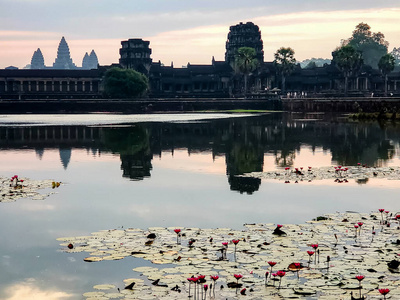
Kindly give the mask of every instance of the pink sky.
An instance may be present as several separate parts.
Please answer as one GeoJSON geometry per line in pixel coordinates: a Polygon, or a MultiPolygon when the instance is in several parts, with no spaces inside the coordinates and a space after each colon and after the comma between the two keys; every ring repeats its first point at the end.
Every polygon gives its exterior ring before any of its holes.
{"type": "MultiPolygon", "coordinates": [[[[88,39],[65,35],[70,48],[71,56],[77,66],[81,66],[84,53],[95,49],[101,65],[105,65],[118,62],[119,56],[120,41],[129,38],[142,38],[150,41],[153,61],[161,60],[165,65],[169,65],[173,60],[175,67],[180,67],[190,62],[194,64],[209,64],[213,56],[218,60],[224,60],[225,44],[229,28],[229,26],[242,22],[252,21],[260,27],[264,44],[265,61],[272,61],[274,52],[282,46],[291,47],[296,51],[295,57],[299,61],[312,57],[331,58],[331,52],[339,45],[341,40],[350,37],[353,30],[358,23],[363,22],[370,24],[372,32],[382,31],[390,44],[389,51],[396,47],[400,47],[400,27],[396,25],[400,17],[400,8],[390,8],[350,10],[320,11],[310,11],[257,17],[246,20],[238,20],[234,23],[228,23],[191,27],[179,30],[162,30],[156,34],[142,37],[138,29],[134,35],[124,37],[88,39]]],[[[40,47],[45,58],[45,64],[51,66],[55,59],[59,41],[64,34],[60,32],[20,31],[2,30],[0,34],[0,69],[12,65],[21,68],[30,63],[33,52],[40,47]]]]}

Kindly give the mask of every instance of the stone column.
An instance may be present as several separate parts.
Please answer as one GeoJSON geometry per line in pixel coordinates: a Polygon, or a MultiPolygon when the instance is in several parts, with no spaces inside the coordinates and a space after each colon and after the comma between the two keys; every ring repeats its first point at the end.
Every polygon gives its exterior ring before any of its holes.
{"type": "Polygon", "coordinates": [[[94,82],[90,81],[90,92],[93,92],[93,83],[94,82]]]}
{"type": "Polygon", "coordinates": [[[28,92],[31,92],[31,81],[28,81],[28,92]]]}

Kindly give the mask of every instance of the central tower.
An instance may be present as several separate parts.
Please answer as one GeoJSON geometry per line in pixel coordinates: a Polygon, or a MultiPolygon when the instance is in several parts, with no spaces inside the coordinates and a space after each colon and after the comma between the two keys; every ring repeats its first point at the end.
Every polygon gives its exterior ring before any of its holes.
{"type": "Polygon", "coordinates": [[[251,22],[245,24],[241,23],[230,27],[230,31],[228,34],[226,45],[225,61],[230,64],[233,64],[235,60],[235,57],[239,48],[244,47],[250,47],[255,49],[256,53],[256,57],[260,62],[264,62],[263,42],[261,38],[261,32],[258,26],[251,22]]]}
{"type": "Polygon", "coordinates": [[[70,55],[69,47],[64,37],[62,37],[61,41],[60,41],[57,53],[57,57],[53,65],[54,70],[55,69],[76,69],[76,67],[71,58],[70,55]]]}

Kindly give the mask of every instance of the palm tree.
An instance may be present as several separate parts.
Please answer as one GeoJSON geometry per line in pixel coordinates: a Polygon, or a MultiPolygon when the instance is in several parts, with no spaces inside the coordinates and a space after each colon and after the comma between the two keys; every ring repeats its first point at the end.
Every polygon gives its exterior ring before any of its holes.
{"type": "Polygon", "coordinates": [[[242,73],[244,76],[244,91],[245,97],[246,97],[248,81],[248,76],[252,71],[256,69],[258,65],[258,61],[256,57],[256,52],[254,48],[248,47],[242,47],[238,49],[237,54],[235,58],[235,70],[238,72],[242,73]]]}
{"type": "Polygon", "coordinates": [[[286,48],[284,47],[279,48],[274,55],[275,60],[274,61],[279,73],[281,74],[282,82],[282,93],[286,92],[285,91],[285,87],[286,77],[287,76],[294,70],[296,64],[296,60],[294,57],[295,53],[293,49],[289,47],[286,48]]]}
{"type": "Polygon", "coordinates": [[[342,71],[345,78],[345,86],[344,93],[347,97],[348,87],[348,79],[350,75],[351,75],[360,69],[363,63],[362,52],[358,51],[353,47],[349,45],[341,47],[333,52],[333,60],[338,68],[342,71]]]}
{"type": "Polygon", "coordinates": [[[381,57],[379,61],[378,66],[385,78],[385,89],[384,93],[385,97],[387,96],[388,84],[387,86],[388,78],[388,74],[394,70],[395,63],[395,59],[393,55],[391,54],[385,54],[385,55],[381,57]]]}

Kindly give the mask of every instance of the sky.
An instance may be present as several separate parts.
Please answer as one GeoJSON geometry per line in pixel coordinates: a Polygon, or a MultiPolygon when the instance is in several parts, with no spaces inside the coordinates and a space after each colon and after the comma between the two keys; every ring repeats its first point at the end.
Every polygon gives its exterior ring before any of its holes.
{"type": "Polygon", "coordinates": [[[224,60],[225,46],[230,26],[240,23],[252,22],[259,26],[264,44],[264,61],[272,61],[274,52],[281,47],[292,47],[295,51],[295,58],[299,61],[314,57],[331,59],[331,52],[339,45],[341,40],[349,38],[356,25],[362,22],[370,24],[372,32],[383,32],[389,44],[389,52],[395,47],[400,47],[400,0],[373,1],[369,0],[311,0],[307,1],[295,0],[272,1],[268,0],[128,0],[0,0],[0,68],[11,66],[22,68],[30,63],[34,51],[40,48],[44,56],[46,65],[51,66],[56,58],[58,45],[62,36],[66,38],[73,61],[77,66],[81,66],[84,54],[94,49],[97,54],[100,65],[118,64],[121,41],[131,38],[141,38],[150,41],[153,62],[160,61],[166,65],[173,63],[175,67],[185,66],[189,62],[193,64],[210,64],[213,56],[218,60],[224,60]]]}

